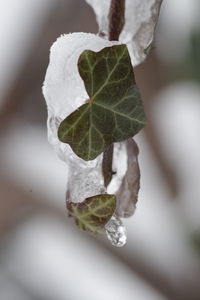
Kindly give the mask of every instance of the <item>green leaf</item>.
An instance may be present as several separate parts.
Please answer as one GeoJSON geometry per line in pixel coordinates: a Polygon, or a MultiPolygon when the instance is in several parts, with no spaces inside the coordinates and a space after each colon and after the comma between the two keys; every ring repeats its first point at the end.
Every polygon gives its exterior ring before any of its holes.
{"type": "Polygon", "coordinates": [[[80,107],[61,122],[58,131],[58,136],[61,141],[70,145],[73,150],[78,156],[87,161],[94,159],[110,145],[115,142],[123,141],[133,136],[146,125],[146,121],[142,103],[138,89],[135,83],[134,75],[129,54],[126,45],[118,45],[116,46],[108,47],[98,52],[94,52],[89,50],[84,51],[81,55],[78,62],[79,73],[83,80],[88,94],[90,98],[88,102],[80,107]]]}
{"type": "Polygon", "coordinates": [[[67,206],[69,213],[69,215],[75,218],[77,226],[82,230],[83,230],[95,233],[103,233],[105,224],[107,223],[112,216],[116,208],[116,199],[115,195],[101,194],[102,195],[98,195],[85,199],[85,201],[78,203],[69,202],[67,206]]]}

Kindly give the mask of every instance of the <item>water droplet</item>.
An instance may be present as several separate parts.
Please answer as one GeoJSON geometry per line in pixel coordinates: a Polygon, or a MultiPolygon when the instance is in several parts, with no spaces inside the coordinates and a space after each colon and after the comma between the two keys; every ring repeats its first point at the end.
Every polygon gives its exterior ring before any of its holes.
{"type": "Polygon", "coordinates": [[[122,222],[118,217],[114,216],[112,216],[112,217],[105,227],[107,236],[111,243],[113,245],[117,247],[121,247],[125,245],[126,243],[127,238],[127,234],[126,229],[122,222]]]}

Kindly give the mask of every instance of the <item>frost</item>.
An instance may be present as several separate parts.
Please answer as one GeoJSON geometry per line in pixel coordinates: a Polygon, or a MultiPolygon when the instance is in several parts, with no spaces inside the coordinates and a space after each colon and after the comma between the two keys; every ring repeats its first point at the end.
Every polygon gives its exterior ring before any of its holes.
{"type": "MultiPolygon", "coordinates": [[[[131,55],[132,62],[134,66],[142,62],[146,57],[145,50],[150,46],[152,42],[156,23],[157,23],[160,7],[162,0],[126,0],[125,19],[125,25],[119,38],[120,42],[127,44],[131,55]]],[[[97,21],[99,25],[99,31],[106,34],[108,30],[109,22],[108,17],[111,0],[86,0],[86,2],[92,6],[96,15],[97,21]]]]}
{"type": "Polygon", "coordinates": [[[109,239],[117,246],[123,245],[126,241],[126,231],[119,217],[128,217],[133,214],[135,207],[139,185],[137,181],[139,178],[137,159],[138,151],[132,139],[122,143],[118,143],[114,144],[113,170],[117,173],[113,177],[106,191],[104,184],[104,180],[102,172],[102,155],[91,161],[85,161],[78,157],[71,149],[69,145],[59,141],[57,133],[60,122],[68,115],[86,102],[88,98],[83,82],[79,74],[77,66],[77,62],[80,55],[86,49],[95,51],[99,51],[105,47],[121,44],[118,42],[112,42],[99,37],[97,35],[85,33],[74,33],[61,36],[53,45],[50,52],[50,62],[47,70],[43,87],[44,96],[47,104],[48,116],[47,124],[48,128],[48,138],[49,142],[54,148],[56,152],[62,160],[66,162],[69,168],[66,197],[68,202],[82,202],[87,198],[98,194],[113,193],[117,195],[117,205],[116,216],[113,216],[106,226],[106,231],[109,239]]]}

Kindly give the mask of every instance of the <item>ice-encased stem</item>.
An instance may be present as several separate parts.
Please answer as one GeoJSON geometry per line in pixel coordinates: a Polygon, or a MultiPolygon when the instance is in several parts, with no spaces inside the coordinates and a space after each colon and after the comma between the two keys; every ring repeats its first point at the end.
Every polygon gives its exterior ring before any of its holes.
{"type": "MultiPolygon", "coordinates": [[[[123,28],[125,20],[125,0],[111,0],[110,10],[109,15],[109,39],[110,41],[114,40],[117,41],[119,40],[119,36],[123,28]]],[[[111,243],[113,245],[117,247],[121,247],[125,245],[127,239],[127,235],[125,227],[120,219],[113,215],[112,217],[105,227],[106,232],[107,236],[111,243]]],[[[112,143],[103,154],[102,168],[104,179],[104,184],[106,188],[111,181],[114,173],[112,169],[113,156],[114,146],[112,143]]]]}
{"type": "MultiPolygon", "coordinates": [[[[109,33],[109,37],[108,37],[110,41],[114,40],[117,41],[119,40],[119,36],[123,28],[125,20],[125,0],[111,0],[111,2],[109,14],[109,29],[108,27],[109,33]]],[[[114,147],[112,143],[104,152],[103,156],[102,169],[104,180],[104,184],[106,188],[112,180],[113,171],[112,169],[113,153],[114,147]]]]}

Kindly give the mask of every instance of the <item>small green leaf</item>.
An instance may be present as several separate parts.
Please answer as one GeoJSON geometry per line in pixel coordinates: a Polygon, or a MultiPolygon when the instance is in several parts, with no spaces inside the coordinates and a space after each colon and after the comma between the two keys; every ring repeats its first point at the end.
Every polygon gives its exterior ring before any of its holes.
{"type": "Polygon", "coordinates": [[[135,83],[133,70],[129,54],[126,45],[118,45],[116,46],[108,47],[98,52],[94,52],[89,50],[84,51],[81,55],[78,62],[79,73],[83,80],[88,94],[90,98],[88,103],[84,104],[65,119],[61,123],[58,130],[58,136],[61,141],[70,145],[73,150],[78,156],[87,161],[94,159],[110,145],[115,142],[123,141],[133,136],[141,130],[146,125],[146,121],[142,103],[138,89],[135,83]]]}
{"type": "Polygon", "coordinates": [[[77,226],[82,230],[91,232],[96,233],[103,233],[105,224],[107,223],[112,216],[116,208],[116,199],[115,195],[101,194],[102,195],[98,195],[85,199],[85,201],[78,203],[69,202],[67,206],[69,213],[69,215],[75,218],[77,226]]]}

